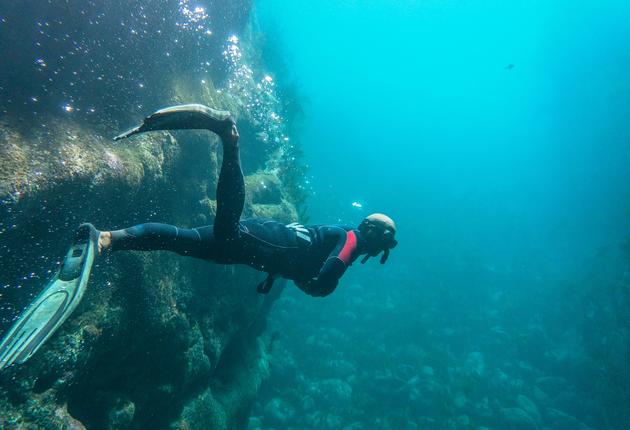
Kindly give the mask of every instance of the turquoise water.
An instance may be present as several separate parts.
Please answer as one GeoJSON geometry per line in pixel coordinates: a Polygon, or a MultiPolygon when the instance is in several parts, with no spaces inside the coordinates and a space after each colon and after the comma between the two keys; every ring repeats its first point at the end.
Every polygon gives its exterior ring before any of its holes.
{"type": "Polygon", "coordinates": [[[271,310],[265,332],[258,338],[262,302],[251,285],[233,285],[245,271],[215,268],[224,286],[182,256],[161,256],[168,265],[153,273],[139,273],[136,254],[98,260],[91,283],[108,288],[92,288],[77,312],[34,360],[8,376],[0,389],[0,423],[36,422],[49,428],[66,414],[96,428],[208,428],[226,410],[232,423],[246,422],[249,430],[315,429],[344,430],[625,430],[630,428],[630,8],[628,1],[368,0],[259,0],[48,1],[29,1],[0,4],[0,138],[12,144],[0,149],[10,156],[0,172],[0,326],[4,332],[55,271],[75,225],[87,218],[99,226],[116,228],[147,221],[180,222],[190,226],[212,221],[214,190],[206,187],[216,161],[199,135],[176,134],[184,156],[160,152],[169,140],[144,141],[148,180],[143,189],[130,178],[143,166],[121,171],[121,160],[141,151],[127,143],[111,144],[108,139],[164,105],[215,99],[241,108],[243,167],[250,180],[263,167],[280,173],[287,189],[305,194],[299,222],[357,224],[368,214],[381,211],[396,219],[399,244],[384,267],[374,259],[350,268],[333,294],[318,300],[288,284],[271,310]],[[254,402],[248,398],[268,363],[250,351],[265,344],[257,353],[270,360],[269,374],[254,402]],[[81,138],[99,148],[103,159],[83,161],[81,138]],[[195,270],[191,285],[172,284],[195,270]],[[111,362],[121,344],[131,354],[111,362]],[[283,163],[301,151],[294,168],[283,163]],[[137,194],[120,196],[119,185],[137,194]],[[120,320],[121,310],[134,317],[120,320]]]}
{"type": "Polygon", "coordinates": [[[259,28],[266,36],[268,57],[279,78],[303,103],[299,136],[309,168],[311,221],[356,224],[369,212],[385,212],[397,220],[399,244],[386,266],[352,267],[333,296],[321,302],[289,292],[276,308],[275,327],[279,332],[276,385],[268,384],[251,427],[338,428],[598,428],[621,429],[630,426],[626,403],[629,394],[628,351],[628,250],[621,248],[629,233],[630,157],[630,6],[624,1],[584,2],[552,1],[260,1],[255,3],[259,28]],[[546,390],[544,378],[561,378],[561,386],[546,390]],[[535,403],[537,412],[529,412],[521,395],[535,403]]]}
{"type": "Polygon", "coordinates": [[[273,54],[304,99],[304,128],[301,136],[317,195],[312,201],[313,217],[356,222],[364,214],[351,208],[352,201],[362,202],[365,212],[386,211],[398,220],[401,228],[399,261],[430,254],[445,241],[444,235],[496,264],[516,264],[526,249],[552,257],[554,265],[571,265],[627,231],[628,206],[621,203],[628,194],[628,129],[630,86],[628,79],[630,26],[630,9],[625,2],[510,2],[388,1],[342,2],[258,1],[257,14],[273,54]]]}

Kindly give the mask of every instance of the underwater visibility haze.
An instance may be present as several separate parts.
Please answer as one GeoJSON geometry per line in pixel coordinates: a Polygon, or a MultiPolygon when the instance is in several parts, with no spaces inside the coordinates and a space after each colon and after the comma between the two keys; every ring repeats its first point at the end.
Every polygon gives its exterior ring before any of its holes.
{"type": "Polygon", "coordinates": [[[106,231],[149,222],[174,224],[184,229],[213,224],[219,209],[222,163],[235,161],[215,134],[203,131],[161,131],[112,142],[112,138],[162,107],[194,103],[228,111],[237,123],[245,191],[242,218],[272,218],[305,235],[304,225],[337,224],[356,228],[369,213],[384,213],[395,219],[397,245],[384,266],[376,258],[352,263],[330,295],[312,298],[291,282],[278,281],[263,295],[265,275],[248,267],[216,264],[167,252],[106,252],[97,259],[80,305],[30,360],[0,370],[0,429],[235,429],[626,430],[630,424],[630,10],[626,1],[322,0],[155,0],[59,1],[29,0],[0,4],[0,334],[3,338],[61,265],[77,225],[87,221],[106,231]]]}

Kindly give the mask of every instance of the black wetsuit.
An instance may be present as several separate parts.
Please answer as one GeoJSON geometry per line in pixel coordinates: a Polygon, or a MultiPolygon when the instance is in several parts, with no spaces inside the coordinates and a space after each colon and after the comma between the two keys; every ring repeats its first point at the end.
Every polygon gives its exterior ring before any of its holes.
{"type": "Polygon", "coordinates": [[[269,289],[275,276],[293,280],[307,293],[314,296],[324,296],[330,294],[347,268],[358,256],[363,247],[359,231],[346,227],[334,225],[312,225],[304,226],[294,223],[288,225],[268,219],[258,218],[239,220],[244,206],[245,191],[238,146],[232,147],[224,144],[224,156],[217,187],[217,210],[214,225],[188,229],[160,223],[148,223],[112,232],[112,250],[168,250],[181,254],[225,264],[245,264],[270,275],[267,280],[269,289]]]}

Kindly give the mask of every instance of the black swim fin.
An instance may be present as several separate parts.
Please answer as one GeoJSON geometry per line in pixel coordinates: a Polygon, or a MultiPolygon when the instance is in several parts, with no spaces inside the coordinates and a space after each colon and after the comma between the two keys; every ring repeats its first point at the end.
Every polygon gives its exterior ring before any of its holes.
{"type": "Polygon", "coordinates": [[[169,107],[159,110],[144,119],[143,123],[115,137],[115,141],[127,138],[133,135],[149,131],[168,130],[203,129],[209,130],[219,135],[226,133],[232,126],[234,122],[230,112],[218,110],[199,104],[187,104],[169,107]]]}

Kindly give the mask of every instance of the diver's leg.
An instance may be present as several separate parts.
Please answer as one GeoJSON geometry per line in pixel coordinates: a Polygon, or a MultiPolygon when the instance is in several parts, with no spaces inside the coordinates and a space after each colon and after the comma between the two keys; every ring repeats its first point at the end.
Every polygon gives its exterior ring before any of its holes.
{"type": "Polygon", "coordinates": [[[236,240],[239,236],[239,223],[241,214],[243,210],[245,197],[245,188],[243,175],[240,162],[240,157],[238,141],[239,136],[235,123],[229,131],[220,135],[223,145],[223,159],[217,186],[217,209],[214,226],[214,236],[218,242],[227,243],[236,240]]]}
{"type": "Polygon", "coordinates": [[[190,229],[180,228],[172,225],[157,223],[145,223],[128,228],[109,232],[102,232],[100,237],[109,237],[102,242],[103,249],[111,249],[112,251],[129,250],[149,251],[164,250],[175,252],[181,255],[203,258],[212,258],[214,247],[213,226],[190,229]]]}

